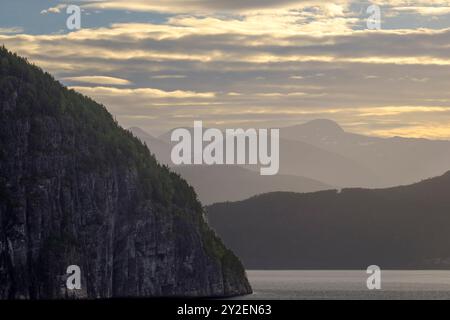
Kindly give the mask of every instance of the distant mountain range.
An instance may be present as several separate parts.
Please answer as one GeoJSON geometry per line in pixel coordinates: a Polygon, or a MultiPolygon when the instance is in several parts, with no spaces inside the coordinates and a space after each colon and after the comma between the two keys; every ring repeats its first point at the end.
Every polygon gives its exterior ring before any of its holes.
{"type": "MultiPolygon", "coordinates": [[[[435,141],[423,139],[389,138],[372,137],[345,132],[338,124],[330,120],[319,119],[295,126],[280,129],[280,168],[279,175],[275,177],[260,177],[257,167],[245,166],[246,171],[236,166],[191,166],[175,168],[198,192],[201,201],[206,205],[219,201],[234,201],[262,193],[278,191],[309,192],[344,187],[356,187],[379,188],[410,184],[434,176],[440,175],[450,169],[450,141],[435,141]]],[[[170,131],[158,137],[154,137],[139,128],[129,128],[134,134],[146,143],[159,161],[171,167],[170,154],[171,150],[170,131]]]]}
{"type": "Polygon", "coordinates": [[[385,269],[446,269],[450,268],[450,195],[450,172],[441,176],[410,185],[383,189],[345,189],[341,191],[324,191],[306,194],[290,193],[269,193],[238,202],[217,204],[207,207],[208,222],[229,247],[241,258],[248,269],[361,269],[373,264],[385,269]]]}
{"type": "Polygon", "coordinates": [[[170,155],[171,153],[171,146],[169,143],[155,137],[138,127],[131,127],[129,130],[138,138],[148,146],[151,152],[160,163],[165,165],[172,166],[170,155]]]}
{"type": "Polygon", "coordinates": [[[251,171],[238,166],[216,166],[186,166],[174,167],[173,170],[177,172],[193,186],[199,196],[202,203],[206,205],[217,202],[242,200],[258,194],[276,191],[309,192],[330,189],[331,187],[312,179],[294,176],[284,175],[262,176],[257,172],[251,171]]]}
{"type": "MultiPolygon", "coordinates": [[[[390,138],[379,138],[345,132],[339,125],[332,121],[319,119],[304,124],[280,129],[281,138],[307,143],[324,150],[338,154],[357,163],[368,171],[370,175],[363,178],[370,178],[360,184],[339,183],[335,180],[331,184],[346,187],[352,186],[369,187],[384,187],[414,183],[423,179],[443,174],[450,169],[450,141],[437,141],[422,139],[394,137],[390,138]]],[[[309,177],[330,183],[327,179],[321,179],[315,175],[309,177]]],[[[295,173],[292,169],[285,173],[295,173]]],[[[350,172],[350,176],[355,175],[350,172]]]]}

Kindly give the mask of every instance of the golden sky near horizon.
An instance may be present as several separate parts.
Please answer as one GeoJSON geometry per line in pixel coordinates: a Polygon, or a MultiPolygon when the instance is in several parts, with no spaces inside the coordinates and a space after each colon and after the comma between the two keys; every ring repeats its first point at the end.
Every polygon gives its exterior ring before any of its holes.
{"type": "Polygon", "coordinates": [[[278,127],[302,123],[319,117],[337,121],[349,131],[380,136],[401,136],[450,140],[450,1],[397,0],[391,1],[364,1],[218,0],[171,0],[149,1],[136,0],[70,1],[82,7],[81,29],[72,31],[66,29],[67,2],[46,0],[20,1],[4,0],[0,12],[0,43],[44,68],[65,84],[105,104],[124,127],[137,126],[156,134],[178,126],[192,126],[193,120],[203,120],[206,126],[232,127],[278,127]],[[381,30],[367,29],[368,7],[375,4],[381,9],[381,30]]]}

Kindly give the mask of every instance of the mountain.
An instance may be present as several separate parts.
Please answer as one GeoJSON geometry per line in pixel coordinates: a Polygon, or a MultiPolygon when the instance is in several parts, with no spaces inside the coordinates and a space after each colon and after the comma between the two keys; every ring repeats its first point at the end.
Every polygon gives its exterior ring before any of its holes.
{"type": "MultiPolygon", "coordinates": [[[[171,163],[170,156],[171,149],[170,138],[170,133],[166,133],[157,139],[138,127],[129,128],[136,137],[140,138],[149,147],[152,152],[155,152],[155,157],[163,163],[171,166],[173,170],[181,175],[188,183],[194,187],[202,203],[207,205],[216,202],[242,200],[258,194],[277,191],[310,192],[322,190],[331,189],[331,186],[316,180],[295,175],[288,175],[280,174],[273,176],[261,176],[258,168],[251,170],[235,165],[215,165],[211,166],[203,165],[189,165],[175,166],[171,163]]],[[[309,167],[305,167],[305,172],[308,168],[309,167]]],[[[296,145],[300,142],[294,142],[296,145]]]]}
{"type": "Polygon", "coordinates": [[[243,267],[234,254],[226,248],[204,222],[202,208],[193,189],[176,174],[159,165],[148,149],[128,131],[121,128],[103,106],[84,96],[64,87],[49,75],[3,47],[0,53],[0,299],[108,298],[116,297],[193,296],[219,297],[245,294],[251,292],[243,267]],[[67,268],[72,265],[80,266],[82,290],[71,291],[66,288],[67,268]]]}
{"type": "Polygon", "coordinates": [[[277,191],[310,192],[329,189],[333,188],[315,180],[296,176],[282,175],[266,176],[262,176],[257,172],[251,171],[238,166],[228,166],[216,165],[212,166],[200,165],[195,166],[182,166],[174,167],[173,170],[178,173],[192,185],[196,191],[202,203],[206,205],[217,202],[242,200],[258,194],[277,191]]]}
{"type": "MultiPolygon", "coordinates": [[[[327,119],[318,119],[306,123],[280,129],[280,174],[284,175],[304,177],[321,182],[328,185],[348,187],[384,188],[399,185],[407,185],[424,179],[442,174],[448,170],[448,163],[450,163],[450,141],[436,141],[424,139],[404,138],[397,137],[389,138],[373,137],[347,132],[335,122],[327,119]]],[[[170,147],[170,132],[161,135],[158,139],[170,147]]],[[[244,166],[248,169],[258,171],[260,167],[254,166],[244,166]]],[[[164,155],[171,151],[164,150],[164,155]]]]}
{"type": "Polygon", "coordinates": [[[151,135],[145,131],[138,127],[131,127],[129,129],[135,137],[139,138],[142,142],[146,144],[153,154],[158,161],[159,162],[166,165],[171,166],[172,164],[170,156],[171,152],[171,145],[151,135]]]}
{"type": "Polygon", "coordinates": [[[317,180],[329,185],[350,187],[369,186],[377,186],[379,183],[379,176],[369,168],[358,162],[346,156],[318,147],[306,142],[284,139],[280,139],[280,164],[279,173],[287,175],[293,175],[307,177],[311,179],[317,180]]]}
{"type": "Polygon", "coordinates": [[[345,189],[341,191],[324,191],[306,194],[288,193],[271,193],[258,196],[239,202],[215,204],[207,208],[209,224],[214,228],[228,246],[241,258],[247,269],[364,269],[374,264],[384,269],[448,269],[450,265],[450,197],[450,171],[444,175],[407,186],[403,186],[386,189],[345,189]]]}
{"type": "Polygon", "coordinates": [[[340,137],[347,133],[337,123],[331,120],[327,119],[316,119],[302,124],[289,127],[282,128],[282,135],[287,138],[291,138],[298,139],[302,141],[307,140],[314,144],[332,144],[336,137],[340,137]]]}
{"type": "MultiPolygon", "coordinates": [[[[306,142],[287,139],[280,139],[280,163],[279,174],[286,176],[296,176],[302,179],[314,180],[326,185],[341,186],[347,186],[378,185],[378,176],[368,168],[356,161],[343,155],[318,147],[306,142]]],[[[172,145],[169,131],[158,138],[169,145],[172,145]]],[[[257,165],[244,165],[245,168],[259,173],[260,167],[257,165]]],[[[306,190],[303,188],[298,192],[307,191],[313,191],[317,189],[306,190]]],[[[186,128],[192,132],[193,128],[186,128]]],[[[274,191],[283,191],[281,190],[271,190],[274,191]]]]}
{"type": "Polygon", "coordinates": [[[359,185],[363,187],[386,187],[413,183],[429,177],[440,175],[448,170],[448,163],[450,163],[450,141],[434,141],[425,139],[403,138],[398,137],[388,138],[372,137],[346,132],[336,123],[330,120],[318,119],[303,124],[281,129],[280,134],[282,138],[310,144],[327,151],[346,157],[366,168],[376,176],[377,180],[368,180],[359,185]]]}

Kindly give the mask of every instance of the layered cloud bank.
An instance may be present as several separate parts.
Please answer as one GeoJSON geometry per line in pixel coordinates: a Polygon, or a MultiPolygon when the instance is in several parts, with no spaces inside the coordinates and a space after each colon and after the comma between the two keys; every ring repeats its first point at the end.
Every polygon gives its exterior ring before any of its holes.
{"type": "MultiPolygon", "coordinates": [[[[450,49],[450,1],[375,1],[382,13],[382,30],[366,30],[367,8],[371,3],[360,1],[240,1],[220,0],[108,1],[74,1],[82,7],[82,29],[70,32],[64,29],[65,5],[54,1],[39,8],[34,5],[29,24],[23,25],[0,25],[0,42],[53,73],[66,84],[106,104],[124,126],[142,126],[153,132],[191,124],[193,120],[202,120],[210,126],[265,126],[274,127],[296,123],[319,117],[333,118],[354,131],[384,136],[397,135],[449,139],[450,103],[449,91],[450,49]],[[33,21],[54,22],[54,32],[34,32],[33,21]]],[[[23,11],[28,7],[23,1],[23,11]]]]}

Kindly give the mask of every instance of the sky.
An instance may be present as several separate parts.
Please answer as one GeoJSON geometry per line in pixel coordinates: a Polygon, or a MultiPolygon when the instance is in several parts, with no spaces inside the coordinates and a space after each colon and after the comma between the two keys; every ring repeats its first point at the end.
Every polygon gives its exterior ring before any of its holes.
{"type": "Polygon", "coordinates": [[[275,128],[298,124],[317,118],[333,119],[349,131],[376,136],[400,136],[450,140],[450,0],[335,1],[299,0],[100,0],[94,1],[0,0],[0,43],[51,73],[64,84],[103,103],[124,127],[138,126],[155,135],[176,127],[192,126],[195,120],[203,120],[205,126],[224,128],[275,128]],[[81,6],[81,30],[68,30],[66,7],[72,4],[81,6]],[[367,7],[377,4],[381,13],[381,29],[369,31],[367,7]]]}

